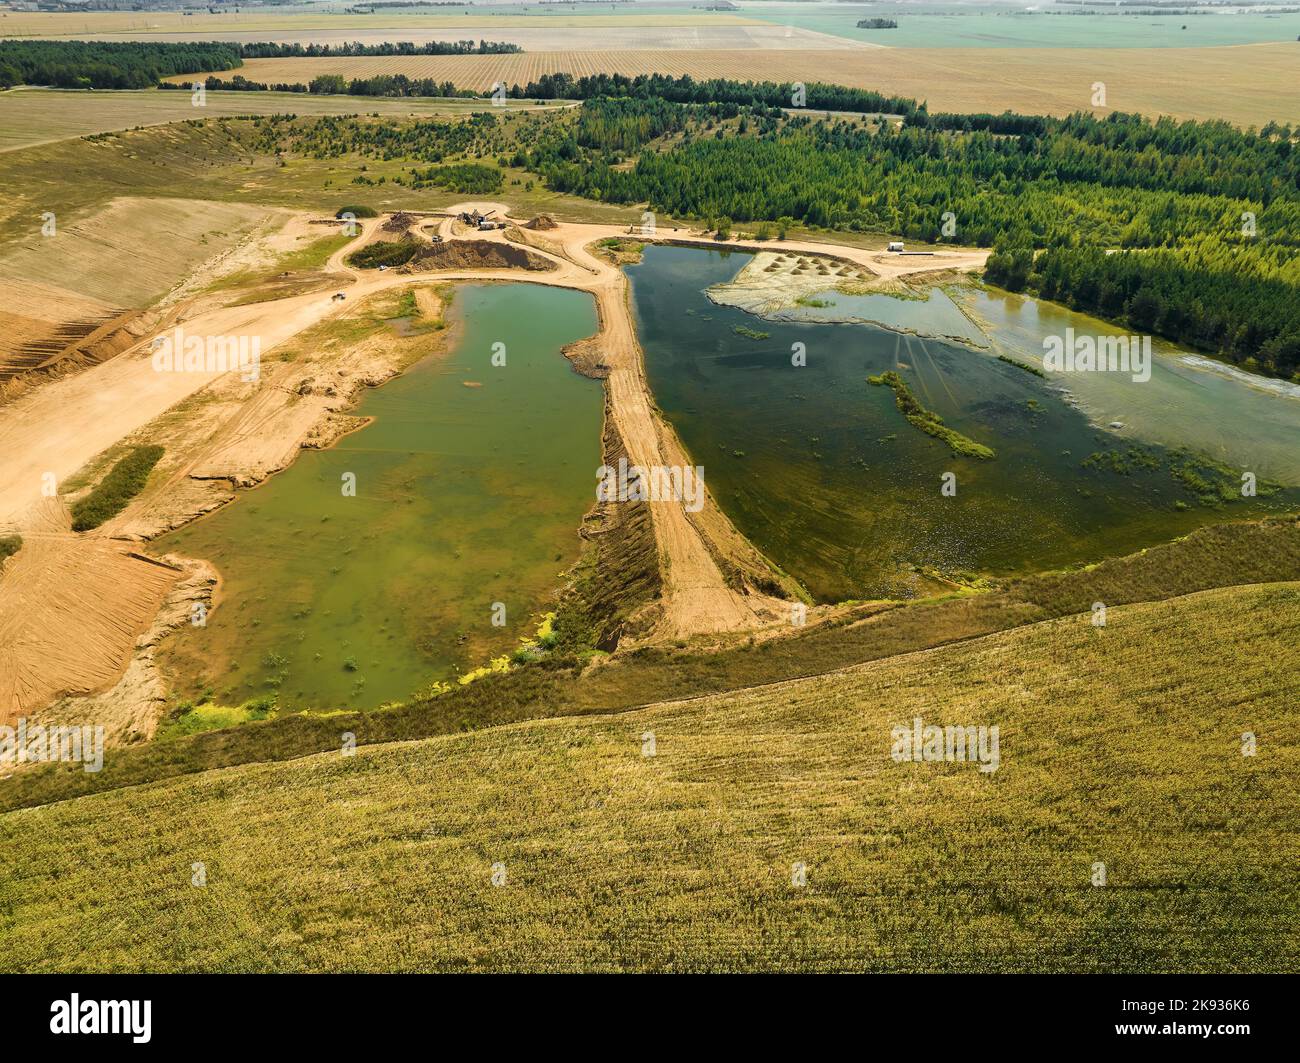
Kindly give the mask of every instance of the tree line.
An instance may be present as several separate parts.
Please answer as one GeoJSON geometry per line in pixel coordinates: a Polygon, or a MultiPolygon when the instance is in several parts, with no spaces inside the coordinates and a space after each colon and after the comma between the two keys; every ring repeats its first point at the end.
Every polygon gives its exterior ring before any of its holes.
{"type": "Polygon", "coordinates": [[[165,77],[217,69],[237,68],[242,65],[239,45],[219,42],[189,43],[48,41],[40,40],[2,40],[0,44],[0,89],[23,84],[78,89],[137,89],[155,86],[165,77]]]}
{"type": "Polygon", "coordinates": [[[698,111],[671,145],[657,144],[649,126],[634,166],[622,165],[628,138],[643,127],[628,120],[632,102],[587,101],[582,109],[593,117],[542,137],[528,154],[528,165],[557,190],[618,203],[648,203],[653,210],[685,217],[742,222],[798,221],[814,227],[895,233],[921,240],[995,247],[987,279],[1015,290],[1029,289],[1077,308],[1289,377],[1300,370],[1300,151],[1290,127],[1273,126],[1256,135],[1221,122],[1148,121],[1132,114],[1035,119],[1021,135],[936,128],[936,124],[814,120],[808,116],[774,118],[768,111],[746,112],[733,124],[716,123],[698,111]],[[578,138],[573,129],[608,126],[616,115],[620,136],[604,143],[578,138]]]}
{"type": "MultiPolygon", "coordinates": [[[[519,46],[503,42],[475,41],[364,44],[360,42],[314,45],[273,43],[191,42],[182,43],[16,40],[0,40],[0,89],[26,84],[78,89],[136,89],[157,86],[170,76],[240,68],[246,58],[495,54],[520,53],[519,46]]],[[[357,95],[438,95],[430,92],[364,90],[373,79],[359,79],[357,95]]],[[[268,89],[266,85],[240,78],[240,89],[268,89]]],[[[439,88],[436,82],[420,78],[420,88],[439,88]]],[[[288,91],[307,91],[307,86],[275,86],[288,91]]]]}
{"type": "Polygon", "coordinates": [[[925,107],[913,99],[844,86],[815,83],[804,84],[800,103],[797,83],[754,82],[725,79],[697,80],[686,74],[679,77],[657,74],[630,76],[615,74],[597,74],[578,77],[565,73],[544,74],[524,86],[513,85],[507,90],[510,98],[586,100],[605,97],[652,98],[683,104],[728,103],[747,106],[785,107],[804,106],[811,109],[908,116],[925,107]]]}
{"type": "Polygon", "coordinates": [[[314,44],[271,42],[246,43],[239,45],[242,58],[272,58],[372,56],[459,55],[478,54],[514,54],[523,52],[522,47],[511,43],[480,40],[476,42],[472,40],[449,41],[411,42],[387,42],[372,44],[353,42],[314,44]]]}

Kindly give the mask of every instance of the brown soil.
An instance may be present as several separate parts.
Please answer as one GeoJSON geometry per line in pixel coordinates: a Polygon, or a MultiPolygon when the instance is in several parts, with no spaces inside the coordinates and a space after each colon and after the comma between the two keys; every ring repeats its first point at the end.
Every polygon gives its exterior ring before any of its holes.
{"type": "Polygon", "coordinates": [[[152,625],[163,599],[180,574],[174,568],[149,561],[131,551],[129,545],[98,536],[80,536],[70,532],[27,533],[21,550],[9,562],[0,581],[0,721],[11,723],[16,717],[33,715],[61,694],[88,694],[116,683],[128,665],[135,639],[152,625]]]}
{"type": "Polygon", "coordinates": [[[425,272],[433,270],[479,270],[483,269],[524,270],[535,272],[550,272],[559,268],[553,261],[528,249],[497,240],[475,239],[464,239],[437,243],[421,249],[413,259],[401,268],[399,272],[408,273],[425,272]]]}

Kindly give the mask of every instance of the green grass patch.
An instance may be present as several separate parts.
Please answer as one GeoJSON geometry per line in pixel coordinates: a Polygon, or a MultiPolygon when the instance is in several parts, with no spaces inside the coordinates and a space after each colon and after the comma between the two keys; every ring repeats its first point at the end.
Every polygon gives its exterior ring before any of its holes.
{"type": "Polygon", "coordinates": [[[348,264],[361,269],[374,269],[380,266],[394,267],[402,265],[411,260],[420,250],[423,245],[415,240],[408,238],[396,241],[383,241],[370,244],[347,257],[348,264]]]}
{"type": "Polygon", "coordinates": [[[969,438],[943,424],[942,419],[938,414],[923,407],[911,392],[907,384],[896,371],[891,370],[877,376],[868,377],[868,383],[877,386],[887,386],[894,390],[897,406],[909,422],[922,431],[944,442],[957,454],[986,460],[994,458],[996,454],[994,450],[969,438]]]}
{"type": "Polygon", "coordinates": [[[446,189],[462,194],[485,194],[499,192],[503,186],[503,174],[498,168],[475,163],[461,163],[411,170],[411,179],[407,182],[413,189],[432,186],[446,189]]]}
{"type": "Polygon", "coordinates": [[[355,218],[373,218],[378,216],[378,211],[371,207],[358,205],[346,205],[339,208],[335,215],[336,218],[342,218],[346,215],[350,215],[355,218]]]}
{"type": "Polygon", "coordinates": [[[1041,378],[1045,378],[1046,374],[1039,368],[1030,364],[1005,355],[996,355],[998,360],[1041,378]]]}
{"type": "Polygon", "coordinates": [[[326,265],[330,257],[355,238],[339,232],[324,237],[296,250],[287,253],[278,260],[277,271],[312,271],[321,269],[326,265]]]}
{"type": "Polygon", "coordinates": [[[733,332],[739,335],[755,340],[765,340],[770,338],[770,333],[750,328],[743,325],[738,325],[733,327],[733,332]]]}
{"type": "Polygon", "coordinates": [[[155,735],[155,741],[166,742],[223,728],[232,727],[253,721],[267,719],[277,708],[276,695],[268,695],[237,706],[229,706],[206,702],[182,701],[172,710],[155,735]]]}
{"type": "Polygon", "coordinates": [[[152,470],[163,454],[165,448],[155,445],[137,447],[118,461],[100,483],[72,507],[73,531],[86,531],[98,527],[122,511],[131,500],[142,491],[152,470]]]}

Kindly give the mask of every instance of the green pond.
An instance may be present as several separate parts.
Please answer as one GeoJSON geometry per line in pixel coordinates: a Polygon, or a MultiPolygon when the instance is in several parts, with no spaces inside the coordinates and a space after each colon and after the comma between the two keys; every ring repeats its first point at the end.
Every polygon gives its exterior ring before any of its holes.
{"type": "Polygon", "coordinates": [[[277,694],[281,709],[364,708],[406,698],[433,680],[449,678],[513,648],[534,631],[563,574],[578,558],[580,520],[594,499],[595,471],[600,462],[602,385],[573,373],[560,348],[597,330],[594,302],[584,293],[524,284],[463,286],[457,290],[450,316],[460,335],[450,352],[427,357],[390,382],[366,393],[354,411],[375,420],[326,451],[303,451],[291,467],[212,515],[156,542],[157,551],[210,559],[223,576],[220,602],[203,628],[186,627],[167,643],[164,665],[179,694],[189,697],[206,688],[224,705],[277,694]],[[494,626],[493,603],[505,604],[505,626],[494,626]],[[491,364],[496,343],[505,344],[505,366],[491,364]],[[343,478],[355,474],[355,497],[343,495],[343,478]]]}
{"type": "MultiPolygon", "coordinates": [[[[1076,373],[1044,379],[998,359],[999,353],[1032,364],[1041,360],[1043,335],[1100,330],[1097,323],[1053,305],[975,291],[955,296],[985,328],[987,347],[979,348],[862,325],[770,320],[709,302],[703,289],[729,281],[749,259],[744,253],[652,246],[628,272],[650,385],[719,502],[743,533],[820,600],[912,595],[936,589],[932,576],[1005,575],[1097,560],[1170,539],[1204,523],[1299,509],[1300,399],[1257,389],[1225,376],[1188,367],[1174,354],[1158,353],[1150,380],[1140,385],[1116,374],[1076,373]],[[992,461],[960,456],[904,419],[890,388],[868,385],[867,376],[896,369],[922,405],[942,416],[945,424],[997,452],[992,461]],[[1239,499],[1242,469],[1290,485],[1266,498],[1239,499]],[[804,344],[807,365],[792,365],[793,344],[804,344]],[[955,474],[956,495],[941,494],[943,475],[955,474]],[[1104,427],[1122,418],[1123,430],[1104,427]]],[[[921,301],[902,301],[909,326],[921,301]]]]}

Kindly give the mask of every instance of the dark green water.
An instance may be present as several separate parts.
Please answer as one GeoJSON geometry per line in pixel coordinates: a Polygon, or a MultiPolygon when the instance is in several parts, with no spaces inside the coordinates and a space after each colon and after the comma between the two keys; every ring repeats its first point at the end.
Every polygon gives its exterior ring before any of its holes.
{"type": "Polygon", "coordinates": [[[990,353],[861,324],[818,324],[767,320],[708,302],[702,289],[729,280],[746,262],[745,254],[652,246],[628,272],[651,387],[724,509],[759,548],[822,600],[909,595],[927,586],[915,568],[928,566],[945,574],[1008,574],[1056,567],[1118,555],[1173,537],[1205,523],[1299,506],[1296,491],[1281,492],[1270,500],[1205,506],[1170,473],[1168,452],[1091,427],[1085,413],[1067,404],[1049,382],[996,359],[997,333],[990,353]],[[905,421],[889,389],[867,385],[866,376],[897,368],[921,404],[941,415],[947,425],[998,452],[991,462],[962,457],[905,421]],[[1090,454],[1137,446],[1163,463],[1158,468],[1129,467],[1127,473],[1081,465],[1090,454]],[[943,473],[956,473],[956,497],[940,494],[943,473]],[[807,365],[790,364],[794,343],[806,345],[807,365]],[[770,334],[765,340],[735,333],[736,325],[770,334]]]}
{"type": "Polygon", "coordinates": [[[598,326],[593,301],[586,294],[524,284],[461,286],[451,311],[464,325],[452,352],[425,359],[394,380],[366,394],[355,411],[376,420],[327,451],[304,451],[292,466],[219,512],[158,542],[158,549],[213,560],[223,577],[222,601],[203,628],[185,628],[169,643],[165,666],[186,696],[209,684],[219,702],[231,705],[278,692],[281,709],[367,707],[407,697],[433,679],[444,679],[513,648],[536,624],[563,571],[577,559],[580,520],[594,498],[594,472],[600,461],[601,385],[574,373],[560,352],[564,344],[592,334],[598,326]],[[491,366],[492,344],[506,344],[506,367],[491,366]],[[506,626],[491,625],[494,602],[506,604],[506,626]],[[342,496],[342,476],[356,474],[356,497],[342,496]]]}

